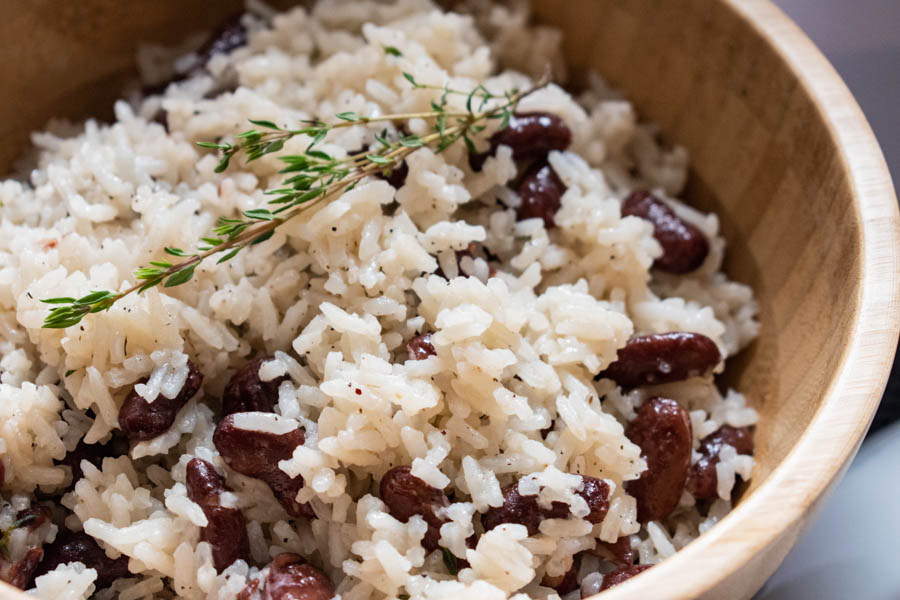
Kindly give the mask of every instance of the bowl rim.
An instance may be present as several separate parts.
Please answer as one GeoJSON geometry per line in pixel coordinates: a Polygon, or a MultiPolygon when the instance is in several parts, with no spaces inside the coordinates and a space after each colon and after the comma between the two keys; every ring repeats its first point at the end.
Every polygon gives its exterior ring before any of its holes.
{"type": "MultiPolygon", "coordinates": [[[[610,600],[645,597],[674,599],[693,598],[709,593],[711,598],[739,598],[742,587],[736,582],[730,594],[728,579],[744,565],[757,558],[786,532],[793,536],[792,544],[812,518],[816,505],[845,472],[856,453],[878,407],[891,369],[900,331],[900,215],[889,170],[868,121],[840,75],[798,25],[771,1],[720,0],[744,25],[753,29],[776,53],[797,78],[802,90],[815,102],[818,114],[828,127],[851,190],[860,230],[861,274],[851,336],[829,384],[824,399],[801,437],[759,488],[742,501],[714,527],[647,573],[592,597],[610,600]]],[[[778,557],[770,564],[772,572],[784,557],[778,557]]],[[[765,584],[762,580],[753,591],[765,584]]]]}

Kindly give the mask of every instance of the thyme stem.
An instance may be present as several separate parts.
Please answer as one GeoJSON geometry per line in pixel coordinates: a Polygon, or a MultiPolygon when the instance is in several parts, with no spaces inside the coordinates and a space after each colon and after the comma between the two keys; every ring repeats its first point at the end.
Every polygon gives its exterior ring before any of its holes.
{"type": "Polygon", "coordinates": [[[442,90],[440,101],[431,101],[434,110],[367,118],[349,112],[336,115],[340,121],[329,124],[310,120],[308,128],[284,129],[269,121],[251,120],[251,123],[269,131],[249,130],[237,135],[234,143],[199,142],[199,146],[219,150],[223,155],[215,171],[220,172],[228,168],[230,159],[239,153],[245,154],[248,162],[280,151],[287,140],[299,135],[311,136],[312,141],[303,155],[278,157],[287,165],[280,173],[291,175],[283,182],[286,187],[266,192],[277,197],[268,202],[278,209],[261,208],[244,211],[244,219],[220,218],[213,237],[205,237],[193,254],[178,248],[164,248],[165,253],[186,259],[175,264],[165,261],[151,261],[151,266],[138,268],[134,274],[138,282],[121,292],[95,291],[79,299],[65,297],[40,300],[54,306],[45,319],[43,328],[66,328],[78,323],[88,314],[107,310],[123,297],[158,286],[172,287],[186,283],[193,278],[195,268],[208,257],[225,252],[217,264],[231,259],[243,248],[269,239],[278,227],[316,205],[352,189],[358,182],[368,176],[388,172],[400,165],[406,157],[420,148],[434,146],[435,151],[441,152],[462,138],[471,152],[475,149],[469,133],[479,133],[486,127],[480,122],[490,119],[501,119],[500,128],[505,127],[521,99],[550,83],[548,74],[524,92],[515,90],[499,95],[489,92],[482,84],[467,92],[417,83],[411,75],[403,73],[415,89],[442,90]],[[339,159],[314,148],[333,129],[371,123],[405,121],[413,118],[434,119],[433,132],[422,136],[406,136],[394,141],[387,140],[383,134],[375,136],[380,148],[359,152],[339,159]],[[467,112],[447,112],[446,107],[448,94],[466,94],[467,112]],[[492,108],[486,107],[490,100],[503,100],[492,108]],[[476,111],[471,108],[476,99],[481,104],[476,111]]]}

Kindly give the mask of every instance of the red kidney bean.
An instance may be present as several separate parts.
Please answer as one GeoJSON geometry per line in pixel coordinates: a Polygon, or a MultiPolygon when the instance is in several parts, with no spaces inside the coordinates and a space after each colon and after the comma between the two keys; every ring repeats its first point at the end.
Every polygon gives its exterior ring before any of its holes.
{"type": "Polygon", "coordinates": [[[186,466],[186,486],[189,499],[203,508],[208,505],[219,505],[219,496],[226,491],[230,491],[223,478],[208,461],[193,457],[186,466]]]}
{"type": "Polygon", "coordinates": [[[178,412],[199,390],[203,380],[203,376],[195,365],[189,360],[188,364],[189,372],[181,391],[171,400],[160,393],[152,403],[148,402],[134,390],[126,397],[120,410],[118,418],[120,427],[130,439],[134,441],[149,440],[167,431],[173,423],[178,412]]]}
{"type": "Polygon", "coordinates": [[[242,13],[237,13],[223,21],[210,35],[196,51],[197,61],[188,73],[175,73],[168,79],[156,84],[145,86],[142,90],[144,96],[163,94],[170,84],[182,81],[205,70],[210,60],[216,55],[229,53],[242,46],[247,44],[247,32],[241,21],[242,13]]]}
{"type": "MultiPolygon", "coordinates": [[[[0,553],[0,579],[23,590],[32,578],[44,554],[41,541],[29,548],[15,561],[11,560],[6,550],[0,553]]],[[[34,504],[30,507],[19,511],[16,516],[16,523],[9,529],[26,528],[31,532],[50,522],[52,516],[49,507],[34,504]]]]}
{"type": "Polygon", "coordinates": [[[283,553],[276,556],[270,564],[261,591],[259,580],[255,580],[246,586],[238,596],[238,600],[329,600],[334,597],[335,591],[333,585],[329,579],[323,572],[309,564],[303,557],[290,553],[283,553]]]}
{"type": "Polygon", "coordinates": [[[500,145],[505,145],[511,147],[514,159],[536,158],[544,156],[551,150],[565,150],[571,144],[571,132],[565,122],[558,116],[543,112],[527,112],[525,113],[515,113],[510,120],[508,126],[492,135],[491,140],[491,151],[495,150],[500,145]]]}
{"type": "Polygon", "coordinates": [[[295,448],[305,442],[305,431],[300,427],[281,435],[261,431],[241,429],[234,424],[234,413],[222,419],[214,431],[213,442],[228,465],[236,471],[250,477],[258,478],[266,482],[275,496],[290,515],[311,518],[315,516],[310,506],[296,502],[296,496],[303,485],[302,475],[292,478],[278,468],[278,462],[291,458],[295,448]]]}
{"type": "Polygon", "coordinates": [[[589,509],[589,514],[584,518],[591,523],[596,524],[602,522],[605,517],[609,507],[609,485],[604,481],[595,477],[585,476],[581,476],[583,484],[582,489],[576,493],[583,498],[587,502],[589,509]]]}
{"type": "Polygon", "coordinates": [[[221,54],[227,54],[247,44],[247,31],[241,22],[242,13],[237,13],[227,18],[217,27],[196,52],[198,59],[196,69],[205,68],[210,60],[215,56],[221,54]]]}
{"type": "Polygon", "coordinates": [[[738,454],[752,454],[754,449],[752,434],[748,427],[737,428],[727,425],[722,425],[719,429],[702,439],[699,448],[700,458],[691,467],[687,484],[688,491],[698,500],[712,499],[718,496],[717,487],[718,482],[717,477],[716,466],[720,460],[719,455],[723,445],[727,444],[735,448],[738,454]]]}
{"type": "Polygon", "coordinates": [[[600,557],[620,565],[630,565],[634,563],[635,555],[629,536],[622,536],[613,543],[598,541],[594,553],[600,557]]]}
{"type": "Polygon", "coordinates": [[[529,535],[534,535],[538,533],[540,523],[546,518],[566,518],[569,513],[568,505],[560,502],[553,502],[550,509],[544,509],[537,504],[537,495],[523,496],[518,492],[518,483],[517,482],[503,488],[502,493],[504,501],[500,507],[490,507],[481,517],[483,528],[488,531],[504,523],[514,523],[526,526],[529,535]]]}
{"type": "Polygon", "coordinates": [[[414,337],[405,345],[410,359],[415,360],[422,360],[437,354],[432,344],[432,332],[427,332],[414,337]]]}
{"type": "Polygon", "coordinates": [[[674,382],[708,374],[721,361],[721,355],[717,346],[712,340],[702,334],[686,332],[671,332],[667,333],[644,335],[632,337],[623,348],[619,348],[617,360],[608,366],[606,370],[597,375],[597,379],[608,378],[625,388],[674,382]]]}
{"type": "Polygon", "coordinates": [[[278,389],[282,382],[290,380],[289,376],[285,375],[269,381],[262,381],[259,376],[259,370],[262,364],[272,358],[270,356],[256,359],[245,364],[232,375],[224,390],[222,401],[223,414],[227,415],[240,412],[258,411],[263,412],[273,412],[278,400],[278,389]]]}
{"type": "Polygon", "coordinates": [[[630,566],[621,567],[604,575],[600,591],[604,591],[633,577],[650,568],[653,565],[628,565],[630,566]]]}
{"type": "Polygon", "coordinates": [[[260,579],[253,579],[236,595],[236,600],[261,600],[262,595],[259,589],[260,583],[260,579]]]}
{"type": "MultiPolygon", "coordinates": [[[[513,523],[525,525],[530,536],[538,533],[540,524],[544,519],[565,519],[571,515],[569,505],[563,502],[552,502],[549,509],[541,507],[537,501],[537,495],[522,496],[518,490],[518,482],[502,488],[504,502],[502,506],[489,508],[482,516],[482,524],[486,532],[503,523],[513,523]]],[[[600,523],[607,513],[609,506],[609,486],[605,481],[589,476],[582,476],[583,488],[576,493],[587,501],[590,512],[585,519],[592,523],[600,523]]]]}
{"type": "Polygon", "coordinates": [[[548,229],[555,226],[554,218],[561,205],[561,197],[567,189],[550,165],[545,161],[538,161],[527,170],[519,185],[518,192],[521,202],[516,212],[518,221],[534,218],[541,218],[548,229]]]}
{"type": "Polygon", "coordinates": [[[581,554],[576,554],[573,558],[573,562],[569,570],[562,575],[552,577],[545,574],[541,582],[542,586],[553,588],[558,594],[563,595],[567,594],[578,588],[579,584],[577,577],[578,570],[581,562],[581,554]]]}
{"type": "Polygon", "coordinates": [[[391,515],[405,523],[414,515],[421,515],[428,525],[428,529],[422,542],[423,547],[430,552],[439,547],[440,527],[448,520],[437,515],[438,510],[450,505],[449,499],[443,491],[432,486],[412,474],[410,466],[399,466],[391,469],[383,476],[380,485],[380,496],[387,506],[391,515]]]}
{"type": "Polygon", "coordinates": [[[209,543],[212,549],[213,560],[217,571],[221,572],[238,559],[249,560],[249,543],[244,518],[239,509],[220,506],[220,496],[222,492],[230,491],[225,482],[210,463],[202,459],[194,458],[188,463],[186,471],[186,481],[189,498],[200,506],[208,520],[208,525],[202,528],[200,539],[209,543]]]}
{"type": "Polygon", "coordinates": [[[637,412],[637,416],[630,424],[626,432],[627,437],[641,448],[641,453],[647,464],[647,470],[642,473],[639,479],[626,482],[624,487],[637,501],[638,520],[642,523],[665,519],[676,507],[684,490],[691,459],[692,445],[692,429],[688,412],[675,401],[667,398],[653,398],[643,403],[637,412]]]}
{"type": "Polygon", "coordinates": [[[128,442],[123,437],[115,435],[105,444],[96,443],[87,444],[81,439],[74,449],[66,454],[64,458],[54,464],[69,466],[73,474],[71,486],[74,487],[75,483],[83,477],[81,461],[86,460],[93,465],[100,468],[103,458],[120,456],[128,452],[128,442]]]}
{"type": "Polygon", "coordinates": [[[636,216],[651,222],[654,227],[654,236],[663,248],[663,255],[655,261],[654,267],[670,273],[683,274],[696,270],[704,263],[709,251],[709,244],[705,234],[692,224],[681,219],[667,204],[647,191],[636,191],[631,193],[622,205],[622,216],[636,216]]]}
{"type": "Polygon", "coordinates": [[[43,556],[43,547],[37,546],[28,549],[19,560],[12,562],[7,561],[4,557],[0,557],[0,579],[19,589],[25,589],[31,579],[43,556]]]}
{"type": "Polygon", "coordinates": [[[50,522],[52,518],[52,514],[50,508],[43,505],[35,504],[30,507],[19,511],[16,516],[16,520],[20,527],[26,527],[29,531],[34,531],[46,523],[50,522]]]}
{"type": "Polygon", "coordinates": [[[45,547],[45,554],[35,573],[35,578],[52,570],[60,565],[76,561],[81,562],[88,568],[94,568],[97,572],[97,578],[94,583],[97,589],[103,589],[109,586],[117,579],[130,576],[128,568],[128,557],[123,555],[116,559],[111,559],[93,537],[82,531],[77,533],[67,529],[61,529],[53,543],[45,547]]]}

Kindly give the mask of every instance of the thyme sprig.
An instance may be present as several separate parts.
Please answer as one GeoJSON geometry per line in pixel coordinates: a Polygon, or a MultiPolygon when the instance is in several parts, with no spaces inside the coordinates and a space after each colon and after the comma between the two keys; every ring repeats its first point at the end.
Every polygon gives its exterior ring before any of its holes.
{"type": "Polygon", "coordinates": [[[28,514],[12,523],[8,529],[4,530],[0,536],[0,555],[7,560],[10,558],[9,552],[10,538],[12,532],[23,525],[37,518],[37,514],[28,514]]]}
{"type": "Polygon", "coordinates": [[[431,111],[366,117],[350,111],[336,114],[337,121],[330,123],[318,120],[305,121],[300,128],[282,127],[269,120],[249,120],[255,127],[234,136],[233,141],[199,142],[197,146],[217,150],[221,156],[215,172],[225,172],[235,156],[242,154],[248,163],[267,155],[279,153],[289,139],[304,135],[310,140],[303,154],[276,157],[285,165],[278,173],[286,175],[281,187],[264,193],[273,197],[264,207],[243,211],[241,218],[220,217],[210,236],[201,238],[194,253],[175,247],[163,248],[164,253],[183,261],[155,260],[133,272],[137,283],[121,292],[94,291],[80,298],[64,297],[41,299],[44,303],[53,305],[43,324],[44,328],[66,328],[78,324],[86,315],[107,310],[123,297],[159,286],[174,287],[191,281],[198,265],[207,258],[218,255],[217,264],[228,261],[246,247],[266,241],[279,226],[319,203],[348,191],[366,177],[380,174],[387,175],[420,147],[430,147],[440,154],[461,138],[471,153],[477,152],[473,136],[485,130],[487,120],[500,119],[499,129],[505,129],[520,100],[549,83],[548,74],[527,90],[510,90],[500,94],[491,93],[482,83],[468,91],[419,83],[411,74],[403,73],[414,89],[441,90],[440,97],[431,101],[431,111]],[[386,130],[375,135],[376,146],[340,158],[317,147],[331,131],[360,124],[404,122],[415,118],[433,121],[430,133],[423,135],[400,135],[391,140],[386,130]],[[448,98],[452,95],[466,95],[465,112],[448,111],[448,98]]]}

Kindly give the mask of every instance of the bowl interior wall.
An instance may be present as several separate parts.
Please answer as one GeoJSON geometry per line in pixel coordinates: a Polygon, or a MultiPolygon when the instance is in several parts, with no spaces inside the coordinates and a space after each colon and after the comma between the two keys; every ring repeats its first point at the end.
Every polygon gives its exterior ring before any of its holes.
{"type": "Polygon", "coordinates": [[[761,332],[758,341],[730,362],[723,381],[745,393],[762,415],[756,435],[757,468],[749,491],[756,489],[798,440],[820,405],[849,338],[858,302],[860,224],[837,152],[816,104],[773,48],[720,2],[701,0],[665,3],[639,0],[539,1],[535,3],[537,21],[561,27],[571,76],[576,83],[593,69],[627,94],[642,118],[658,123],[663,137],[688,147],[692,170],[685,198],[696,207],[717,212],[728,246],[725,269],[731,278],[752,285],[760,304],[761,332]]]}

